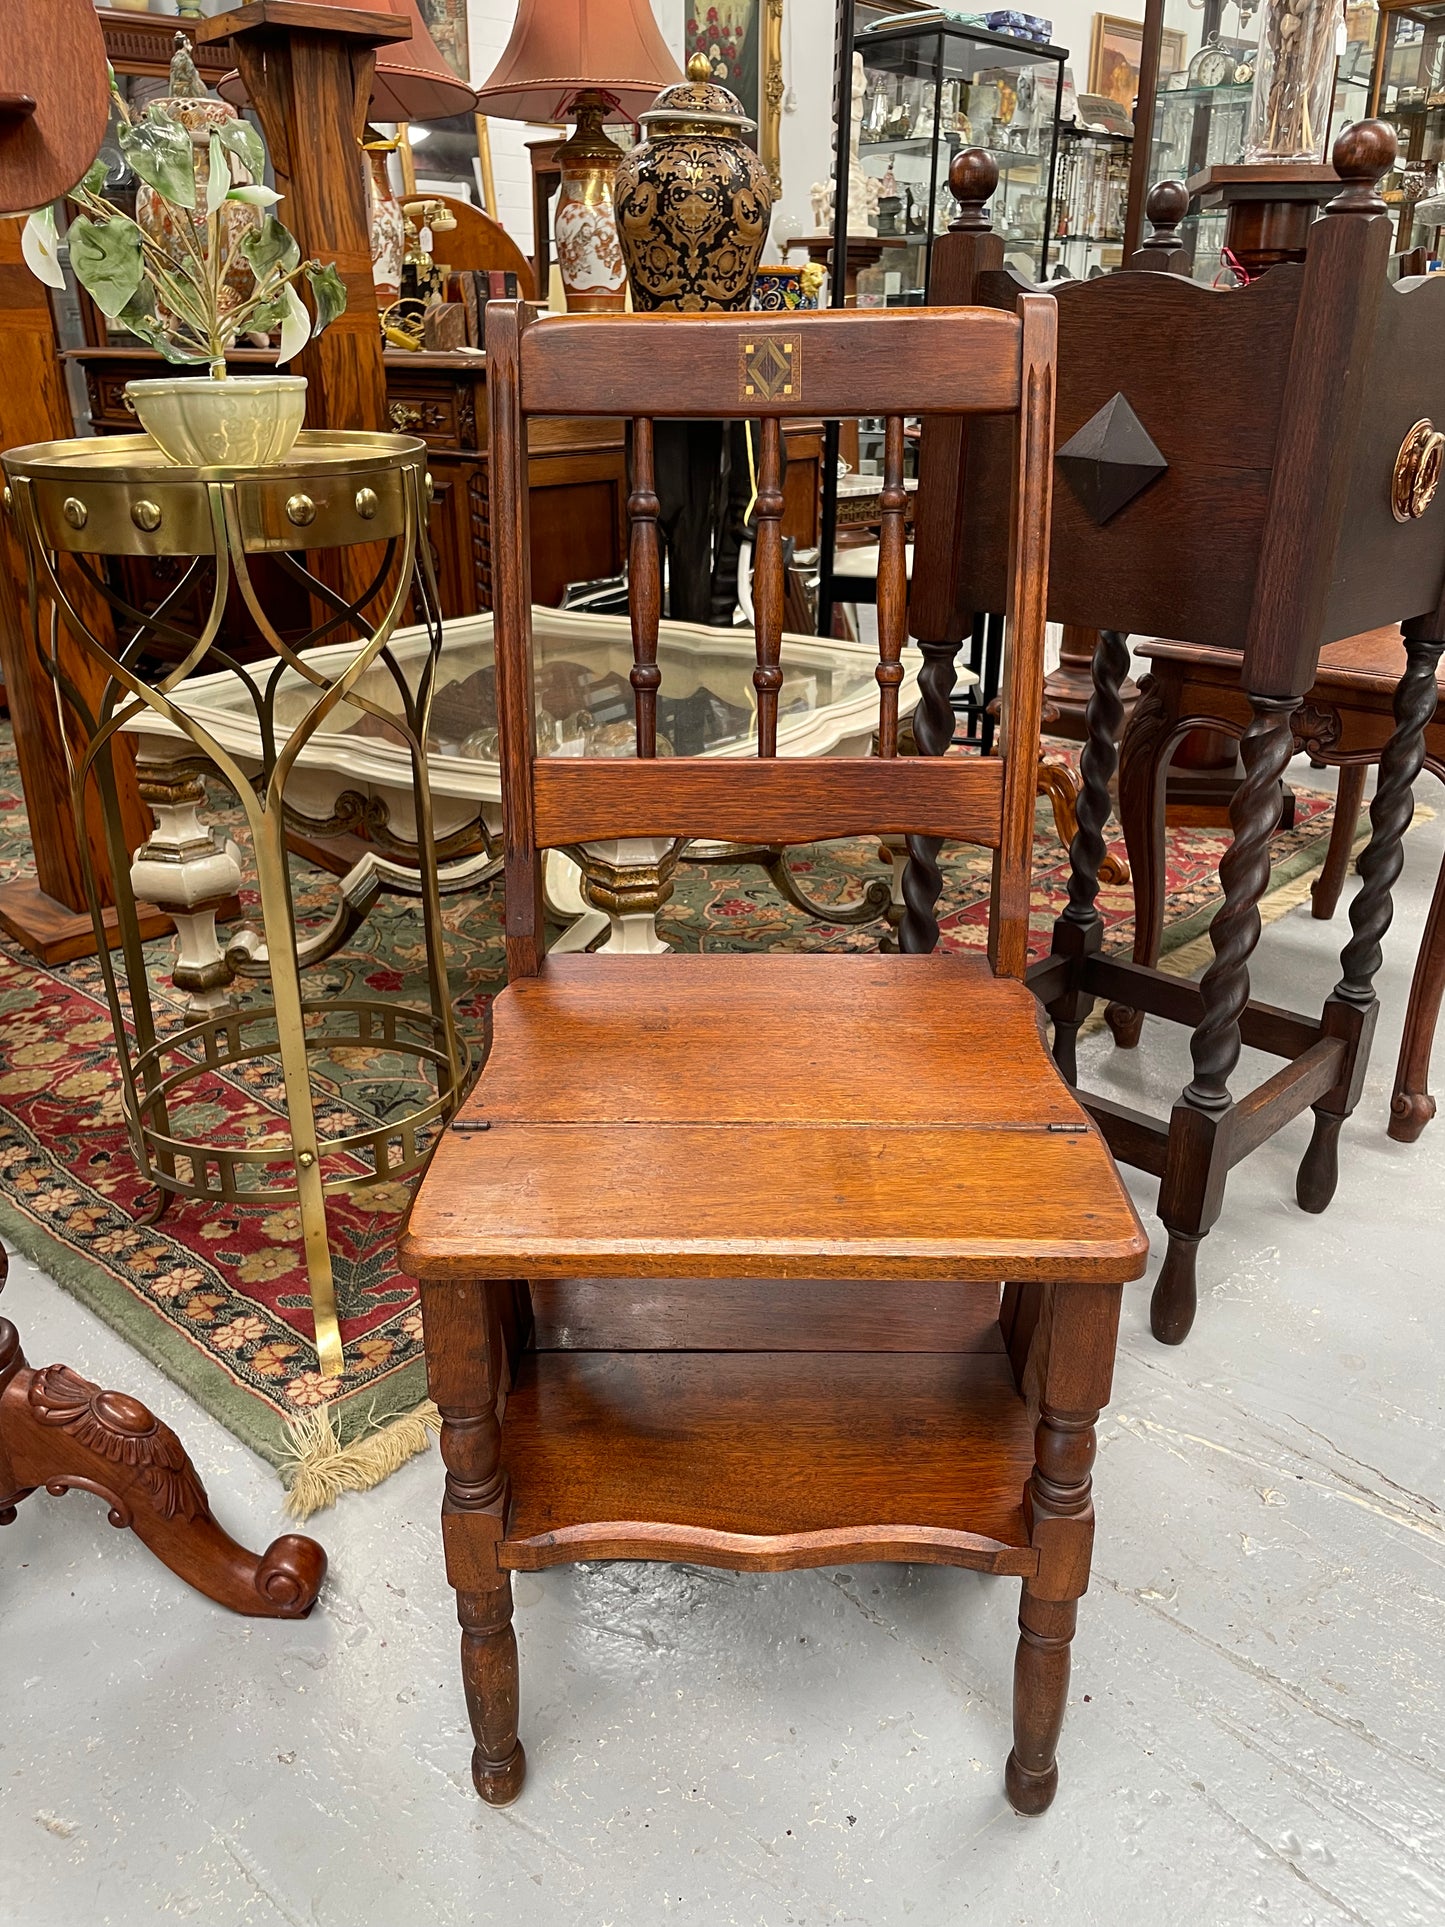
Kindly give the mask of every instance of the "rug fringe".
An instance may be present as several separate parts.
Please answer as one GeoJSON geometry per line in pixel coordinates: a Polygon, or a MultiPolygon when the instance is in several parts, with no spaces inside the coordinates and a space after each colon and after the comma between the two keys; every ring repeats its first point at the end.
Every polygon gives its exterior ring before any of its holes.
{"type": "Polygon", "coordinates": [[[382,1482],[413,1457],[429,1449],[430,1434],[440,1430],[441,1418],[435,1403],[428,1400],[394,1420],[371,1426],[345,1446],[340,1443],[329,1404],[286,1421],[286,1462],[281,1472],[289,1487],[285,1502],[285,1512],[300,1522],[334,1503],[343,1493],[369,1490],[382,1482]]]}

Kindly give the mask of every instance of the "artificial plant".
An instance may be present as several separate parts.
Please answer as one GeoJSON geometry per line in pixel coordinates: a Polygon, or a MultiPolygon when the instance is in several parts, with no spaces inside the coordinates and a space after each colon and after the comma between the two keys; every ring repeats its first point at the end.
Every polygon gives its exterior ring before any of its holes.
{"type": "MultiPolygon", "coordinates": [[[[346,309],[346,289],[334,264],[302,259],[297,241],[272,212],[282,196],[259,182],[265,167],[264,143],[249,122],[239,118],[209,132],[207,174],[201,179],[191,134],[154,105],[134,119],[111,70],[111,93],[117,109],[119,147],[130,168],[175,215],[159,238],[102,195],[106,165],[98,158],[69,198],[79,208],[67,233],[70,261],[77,279],[108,320],[115,320],[174,364],[208,364],[213,377],[226,377],[226,353],[243,334],[281,332],[277,361],[284,364],[346,309]],[[250,288],[234,306],[222,303],[238,252],[251,272],[250,288]],[[261,221],[236,235],[222,213],[228,201],[259,209],[261,221]],[[301,299],[295,283],[304,276],[313,292],[314,320],[301,299]]],[[[47,285],[64,287],[54,209],[46,207],[27,218],[22,243],[26,262],[47,285]]]]}

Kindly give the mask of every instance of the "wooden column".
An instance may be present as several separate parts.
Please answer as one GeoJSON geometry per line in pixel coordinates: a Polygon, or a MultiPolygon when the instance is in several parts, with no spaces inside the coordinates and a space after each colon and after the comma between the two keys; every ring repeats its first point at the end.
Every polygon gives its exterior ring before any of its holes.
{"type": "Polygon", "coordinates": [[[1133,114],[1134,137],[1130,160],[1130,175],[1124,227],[1123,254],[1127,261],[1140,244],[1152,153],[1153,125],[1157,95],[1165,9],[1164,0],[1146,0],[1142,34],[1139,81],[1133,114]]]}
{"type": "MultiPolygon", "coordinates": [[[[35,875],[0,884],[0,929],[47,964],[94,952],[95,941],[82,880],[80,838],[86,835],[105,902],[112,901],[98,801],[92,795],[83,830],[77,827],[55,690],[32,645],[23,550],[7,515],[4,519],[3,564],[0,568],[0,652],[34,854],[35,875]]],[[[24,265],[20,251],[21,219],[0,219],[0,332],[5,344],[5,379],[0,384],[0,449],[70,436],[75,432],[61,368],[47,291],[24,265]]],[[[117,744],[116,770],[125,834],[135,848],[151,833],[152,819],[136,788],[133,751],[123,736],[117,744]]],[[[90,704],[98,698],[105,679],[62,627],[59,651],[64,672],[90,704]]],[[[101,639],[111,636],[110,614],[94,592],[78,597],[85,618],[101,639]]],[[[145,935],[161,934],[170,920],[152,911],[141,918],[145,935]]]]}
{"type": "Polygon", "coordinates": [[[290,0],[252,0],[245,5],[197,24],[197,41],[230,40],[247,93],[261,120],[283,204],[278,212],[306,256],[335,263],[349,294],[346,312],[296,358],[293,370],[308,379],[307,426],[379,430],[386,426],[383,352],[372,272],[368,209],[359,144],[371,91],[377,46],[410,38],[410,23],[399,15],[290,0]]]}

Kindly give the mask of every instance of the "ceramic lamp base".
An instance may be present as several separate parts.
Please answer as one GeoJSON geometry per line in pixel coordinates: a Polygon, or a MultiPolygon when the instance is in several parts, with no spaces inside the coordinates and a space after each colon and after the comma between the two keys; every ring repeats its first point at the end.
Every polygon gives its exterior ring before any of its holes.
{"type": "Polygon", "coordinates": [[[556,251],[569,313],[621,312],[626,308],[627,282],[614,211],[614,180],[623,153],[604,133],[602,122],[608,104],[601,95],[583,93],[574,105],[577,122],[573,135],[555,151],[561,174],[561,187],[555,220],[556,251]]]}

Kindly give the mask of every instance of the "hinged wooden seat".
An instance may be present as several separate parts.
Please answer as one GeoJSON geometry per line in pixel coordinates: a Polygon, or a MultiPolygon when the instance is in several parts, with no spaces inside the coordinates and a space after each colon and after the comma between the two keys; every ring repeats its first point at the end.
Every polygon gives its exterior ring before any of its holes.
{"type": "Polygon", "coordinates": [[[940,1278],[996,1284],[1007,1278],[1123,1280],[1137,1273],[1141,1231],[1100,1136],[1057,1072],[1041,1036],[1037,1003],[1022,985],[993,977],[986,964],[956,957],[781,956],[767,961],[734,956],[560,957],[498,996],[490,1064],[437,1155],[412,1220],[407,1252],[432,1276],[713,1275],[940,1278]]]}
{"type": "Polygon", "coordinates": [[[493,303],[488,316],[498,704],[504,794],[509,985],[494,1004],[491,1053],[477,1087],[439,1146],[413,1209],[400,1260],[420,1278],[430,1382],[443,1419],[444,1541],[458,1602],[478,1792],[500,1805],[522,1788],[510,1572],[581,1559],[658,1558],[765,1571],[854,1558],[948,1563],[1023,1578],[1009,1798],[1031,1813],[1052,1799],[1076,1604],[1088,1581],[1094,1419],[1108,1394],[1121,1285],[1142,1272],[1147,1243],[1106,1147],[1048,1056],[1025,972],[1040,700],[1052,413],[1053,304],[1045,297],[1004,314],[651,317],[523,325],[520,311],[493,303]],[[903,833],[915,858],[903,953],[939,894],[938,840],[952,835],[996,852],[988,962],[932,955],[545,956],[540,869],[543,848],[642,835],[798,842],[862,832],[903,833]],[[903,414],[941,411],[1017,418],[1011,641],[999,759],[899,757],[905,618],[903,414]],[[558,410],[633,414],[630,564],[636,759],[538,757],[533,722],[526,474],[528,417],[558,410]],[[862,410],[886,415],[878,595],[878,755],[818,761],[776,757],[782,638],[781,417],[862,410]],[[657,635],[661,604],[650,416],[760,416],[755,580],[757,759],[719,763],[659,753],[657,635]]]}

